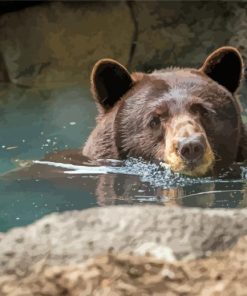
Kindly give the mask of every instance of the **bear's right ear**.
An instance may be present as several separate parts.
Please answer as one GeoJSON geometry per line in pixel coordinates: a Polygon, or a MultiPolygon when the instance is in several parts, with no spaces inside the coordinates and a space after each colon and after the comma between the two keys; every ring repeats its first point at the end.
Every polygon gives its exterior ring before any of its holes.
{"type": "Polygon", "coordinates": [[[133,85],[133,81],[130,74],[126,68],[119,63],[111,59],[100,59],[95,65],[92,71],[91,78],[91,88],[93,95],[96,100],[101,106],[106,111],[112,108],[115,104],[133,85]]]}
{"type": "Polygon", "coordinates": [[[211,54],[207,58],[200,70],[202,71],[211,78],[227,89],[233,94],[237,89],[243,76],[243,69],[244,67],[242,58],[239,52],[236,48],[228,46],[224,46],[216,50],[211,54]]]}

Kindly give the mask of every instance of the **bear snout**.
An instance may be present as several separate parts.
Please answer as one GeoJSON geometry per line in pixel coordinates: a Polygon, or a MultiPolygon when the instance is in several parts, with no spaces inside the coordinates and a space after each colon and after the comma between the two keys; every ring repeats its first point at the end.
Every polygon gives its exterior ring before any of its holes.
{"type": "Polygon", "coordinates": [[[202,134],[198,134],[200,135],[196,135],[185,138],[179,140],[177,146],[177,150],[180,157],[187,163],[192,165],[196,165],[199,161],[200,162],[204,155],[206,149],[204,137],[202,134]]]}
{"type": "Polygon", "coordinates": [[[181,121],[179,117],[173,119],[173,126],[167,130],[166,145],[165,147],[164,160],[170,166],[173,171],[196,177],[202,176],[208,173],[213,167],[215,159],[214,154],[210,145],[208,141],[207,136],[202,127],[197,124],[191,120],[181,121]]]}

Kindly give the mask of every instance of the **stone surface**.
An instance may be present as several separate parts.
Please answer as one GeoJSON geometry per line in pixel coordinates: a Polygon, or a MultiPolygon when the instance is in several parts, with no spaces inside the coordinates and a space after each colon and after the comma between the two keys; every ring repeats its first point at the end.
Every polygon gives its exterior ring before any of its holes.
{"type": "Polygon", "coordinates": [[[241,52],[243,56],[245,63],[246,66],[247,62],[247,38],[246,34],[247,26],[247,4],[246,2],[241,5],[237,3],[232,2],[228,4],[229,8],[234,16],[228,23],[227,21],[226,28],[227,30],[233,33],[230,39],[229,44],[231,44],[237,47],[241,52]]]}
{"type": "Polygon", "coordinates": [[[106,295],[115,296],[137,295],[148,296],[152,295],[157,296],[199,296],[218,296],[222,295],[227,296],[245,296],[247,285],[247,248],[246,250],[247,237],[245,236],[239,240],[233,248],[219,253],[214,253],[212,257],[183,262],[168,263],[149,256],[140,256],[112,253],[90,259],[83,263],[69,266],[47,266],[45,259],[34,265],[31,273],[25,274],[17,274],[0,276],[0,296],[53,296],[57,295],[78,296],[106,295]]]}
{"type": "Polygon", "coordinates": [[[0,83],[9,83],[10,81],[8,74],[7,68],[6,67],[5,62],[1,54],[0,55],[0,83]]]}
{"type": "Polygon", "coordinates": [[[0,47],[9,74],[10,80],[14,83],[29,86],[50,86],[59,83],[75,83],[89,81],[89,74],[93,65],[98,59],[106,57],[118,58],[122,64],[127,64],[129,55],[129,50],[132,38],[133,30],[133,25],[128,6],[123,2],[107,2],[95,3],[96,2],[72,3],[74,4],[56,2],[27,8],[16,12],[8,13],[2,16],[0,20],[0,47]]]}
{"type": "Polygon", "coordinates": [[[235,243],[240,236],[247,234],[247,210],[212,210],[169,208],[164,208],[156,206],[138,206],[130,207],[119,206],[106,208],[96,208],[83,211],[68,212],[61,214],[52,214],[27,227],[14,229],[0,237],[0,275],[6,273],[11,274],[15,273],[22,274],[28,272],[32,266],[41,260],[45,260],[48,265],[69,265],[83,262],[87,259],[113,250],[117,252],[132,252],[143,255],[143,250],[151,251],[151,255],[170,261],[174,259],[192,259],[207,256],[213,251],[225,249],[235,243]]]}
{"type": "Polygon", "coordinates": [[[238,45],[240,40],[244,39],[243,43],[247,43],[241,34],[236,35],[240,27],[242,28],[247,25],[244,17],[247,3],[241,5],[237,2],[232,4],[225,2],[205,2],[201,1],[195,2],[180,1],[160,2],[154,2],[138,2],[133,5],[134,14],[138,25],[138,31],[136,43],[136,49],[133,58],[132,69],[137,68],[147,70],[169,66],[190,67],[199,67],[210,52],[223,45],[238,45]],[[241,24],[239,21],[239,12],[241,12],[241,24]]]}
{"type": "Polygon", "coordinates": [[[45,3],[1,15],[0,24],[0,51],[3,58],[3,64],[0,60],[0,79],[21,85],[29,86],[48,87],[63,83],[84,83],[89,84],[89,76],[93,65],[99,58],[110,57],[116,59],[133,70],[143,70],[148,71],[169,66],[180,66],[199,67],[207,55],[216,48],[225,45],[238,46],[246,61],[247,56],[246,23],[247,2],[203,1],[198,2],[188,1],[135,1],[131,2],[123,1],[110,2],[106,1],[98,2],[82,2],[66,3],[56,2],[45,3]]]}

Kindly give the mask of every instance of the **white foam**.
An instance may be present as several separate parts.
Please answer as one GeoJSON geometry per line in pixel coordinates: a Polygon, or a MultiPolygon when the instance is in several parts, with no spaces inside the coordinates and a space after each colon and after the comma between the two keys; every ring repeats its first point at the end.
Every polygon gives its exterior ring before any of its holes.
{"type": "MultiPolygon", "coordinates": [[[[165,189],[172,187],[182,187],[195,184],[200,184],[220,182],[220,183],[229,182],[230,180],[219,179],[215,179],[211,177],[207,177],[195,178],[189,177],[172,172],[170,168],[166,164],[162,164],[158,165],[153,163],[145,162],[140,159],[130,158],[124,162],[109,160],[105,160],[103,165],[76,165],[64,163],[60,163],[48,161],[40,161],[36,160],[32,163],[47,165],[63,169],[65,171],[62,173],[69,175],[88,175],[107,174],[111,173],[113,174],[132,175],[139,176],[142,182],[146,182],[155,187],[161,187],[165,189]]],[[[247,179],[247,167],[241,167],[242,174],[241,179],[231,180],[231,182],[240,182],[247,179]]]]}

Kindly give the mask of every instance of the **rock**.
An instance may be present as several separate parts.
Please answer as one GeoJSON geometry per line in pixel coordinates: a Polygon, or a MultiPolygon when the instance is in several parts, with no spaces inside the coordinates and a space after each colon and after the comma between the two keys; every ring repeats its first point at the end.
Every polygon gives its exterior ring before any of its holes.
{"type": "Polygon", "coordinates": [[[228,31],[232,32],[232,35],[230,39],[229,44],[231,44],[237,47],[241,52],[243,56],[245,63],[246,66],[247,62],[247,37],[245,31],[246,33],[247,27],[247,13],[246,6],[247,2],[241,5],[233,2],[228,4],[228,5],[231,10],[234,17],[228,22],[226,27],[228,31]]]}
{"type": "Polygon", "coordinates": [[[150,253],[151,245],[155,246],[152,255],[164,258],[169,257],[170,261],[194,259],[210,255],[212,251],[225,249],[235,243],[240,236],[247,234],[247,210],[212,210],[172,208],[165,208],[157,206],[117,206],[106,208],[97,208],[81,211],[68,212],[61,214],[52,214],[27,227],[14,229],[1,236],[0,245],[0,275],[6,273],[11,274],[15,273],[26,274],[32,266],[41,260],[45,260],[48,266],[61,265],[71,265],[83,262],[87,259],[110,251],[140,254],[145,249],[150,253]]]}
{"type": "Polygon", "coordinates": [[[133,250],[133,251],[136,255],[140,255],[145,256],[146,254],[150,254],[150,256],[152,256],[156,258],[162,259],[167,262],[175,262],[176,260],[172,249],[165,246],[161,245],[158,243],[150,242],[146,242],[138,247],[138,248],[133,250]]]}
{"type": "Polygon", "coordinates": [[[27,86],[43,86],[48,87],[63,83],[80,83],[89,81],[89,74],[93,65],[99,58],[110,57],[118,59],[122,64],[127,64],[129,56],[129,52],[134,28],[128,5],[123,2],[79,3],[62,3],[56,2],[37,6],[30,7],[19,11],[2,15],[0,21],[0,47],[8,72],[10,80],[14,83],[27,86]]]}
{"type": "Polygon", "coordinates": [[[119,60],[122,64],[130,67],[132,71],[141,70],[148,71],[169,66],[192,67],[199,67],[208,54],[218,47],[225,45],[238,46],[246,61],[247,56],[246,23],[247,2],[192,2],[176,1],[164,2],[156,1],[142,2],[138,1],[134,2],[121,1],[117,2],[99,1],[101,2],[80,2],[68,3],[54,2],[44,3],[1,15],[0,24],[0,45],[3,62],[0,61],[0,79],[21,85],[37,87],[52,87],[58,84],[71,83],[86,83],[89,87],[89,77],[93,64],[100,58],[109,57],[119,60]]]}
{"type": "Polygon", "coordinates": [[[5,62],[2,56],[1,55],[0,53],[0,83],[6,83],[10,82],[9,75],[8,77],[8,72],[6,67],[5,62]]]}
{"type": "Polygon", "coordinates": [[[210,52],[219,47],[225,45],[239,46],[239,42],[247,44],[243,33],[246,26],[246,3],[208,2],[186,2],[182,1],[166,2],[159,2],[136,2],[133,6],[134,13],[138,27],[138,31],[136,41],[136,49],[132,58],[132,69],[149,70],[170,66],[193,67],[199,67],[210,52]],[[239,16],[241,16],[241,22],[239,22],[239,16]],[[242,28],[241,33],[238,28],[242,28]]]}
{"type": "Polygon", "coordinates": [[[107,254],[90,259],[83,263],[74,265],[47,266],[45,261],[39,262],[33,266],[32,272],[23,276],[17,274],[0,276],[0,296],[19,296],[23,295],[28,296],[44,296],[64,295],[73,296],[114,295],[118,296],[135,295],[151,296],[149,295],[161,296],[165,295],[172,296],[178,295],[189,296],[207,296],[211,295],[238,296],[246,296],[247,261],[246,250],[247,236],[240,238],[234,247],[230,250],[214,254],[210,257],[197,260],[168,263],[149,256],[144,256],[128,255],[120,253],[115,253],[107,254]]]}

